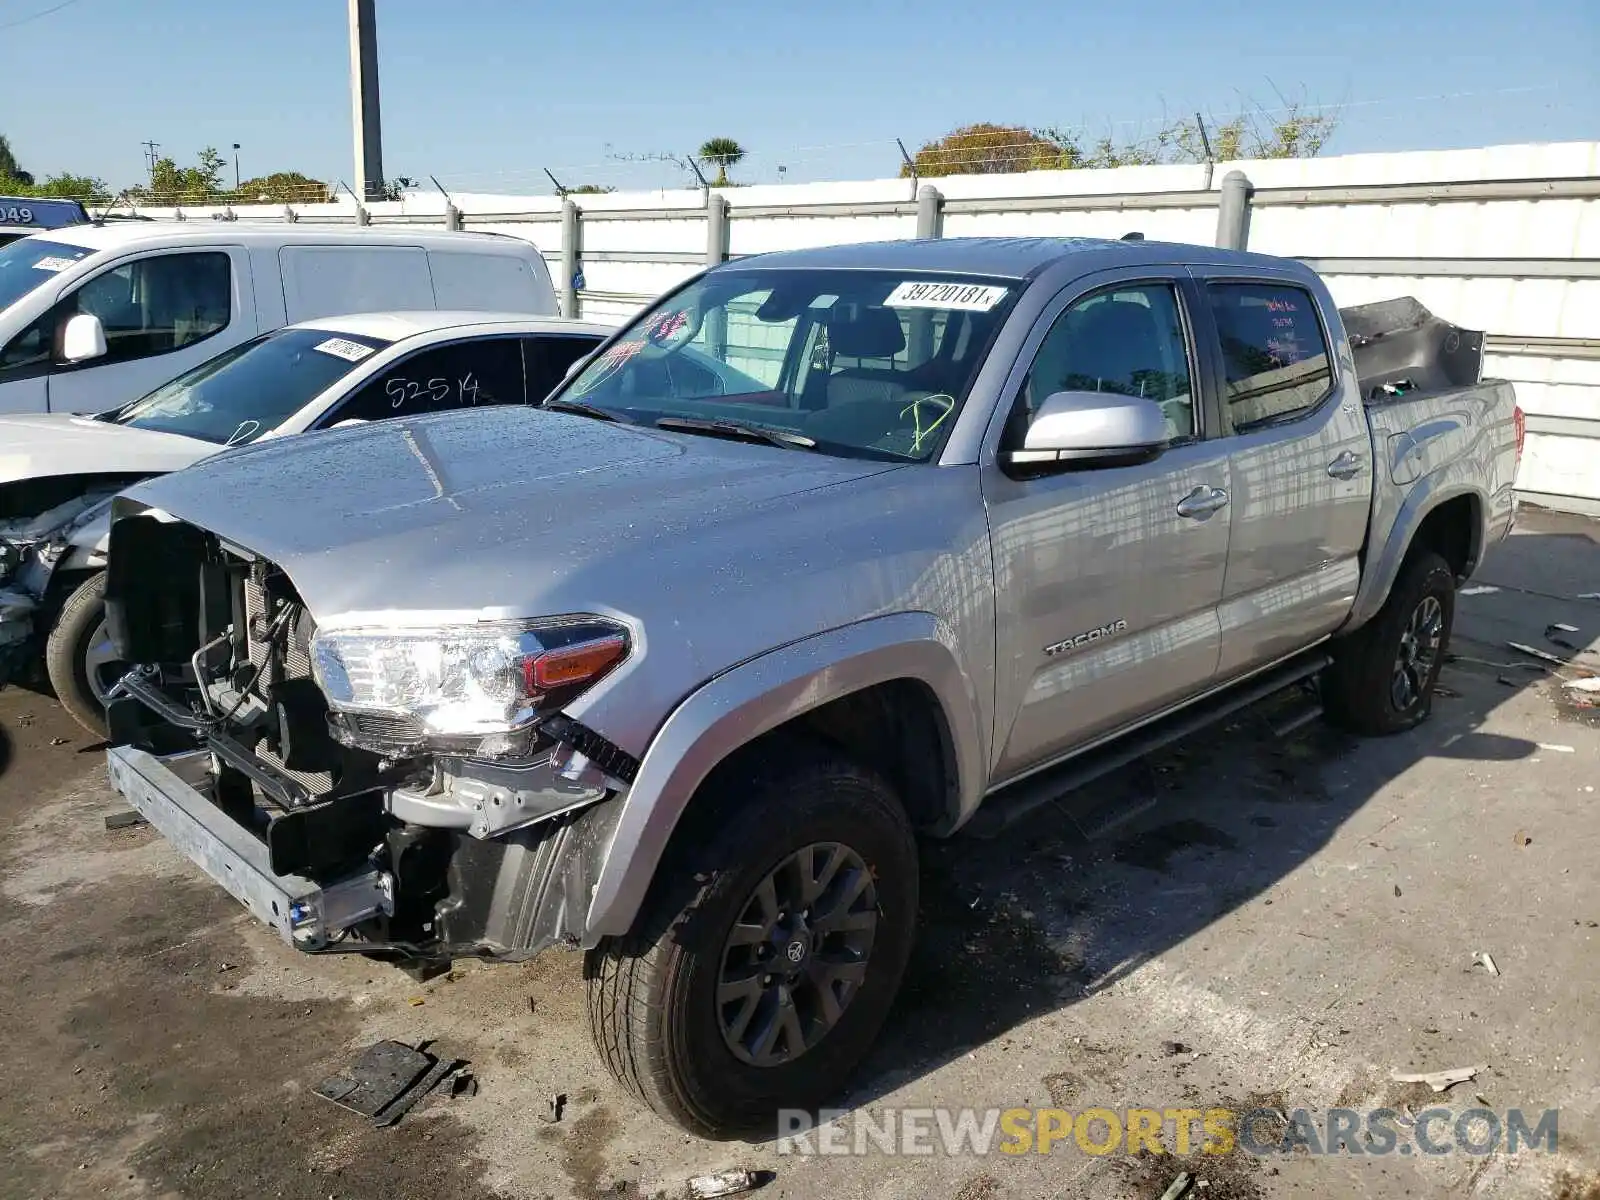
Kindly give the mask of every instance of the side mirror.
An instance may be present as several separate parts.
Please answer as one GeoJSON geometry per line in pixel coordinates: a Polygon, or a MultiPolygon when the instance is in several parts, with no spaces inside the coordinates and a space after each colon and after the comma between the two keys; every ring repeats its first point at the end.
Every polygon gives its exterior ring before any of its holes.
{"type": "Polygon", "coordinates": [[[1003,457],[1007,466],[1032,471],[1051,471],[1139,464],[1155,458],[1170,444],[1167,422],[1161,407],[1154,400],[1111,393],[1069,391],[1050,394],[1036,410],[1021,447],[1007,452],[1003,457]]]}
{"type": "Polygon", "coordinates": [[[103,325],[99,317],[91,314],[78,313],[68,318],[62,332],[61,361],[70,364],[88,361],[105,356],[107,352],[107,343],[103,325]]]}

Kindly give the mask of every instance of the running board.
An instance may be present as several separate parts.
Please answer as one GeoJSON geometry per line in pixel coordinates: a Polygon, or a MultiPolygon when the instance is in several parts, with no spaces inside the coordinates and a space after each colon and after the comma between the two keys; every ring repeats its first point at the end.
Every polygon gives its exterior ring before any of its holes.
{"type": "MultiPolygon", "coordinates": [[[[1148,754],[1199,731],[1255,703],[1315,676],[1331,662],[1327,654],[1319,651],[1297,657],[1138,728],[1099,747],[1075,756],[1058,765],[1003,788],[986,798],[962,831],[983,839],[997,838],[1030,813],[1148,754]]],[[[1140,813],[1150,805],[1139,806],[1117,819],[1095,823],[1099,833],[1140,813]]],[[[1286,733],[1320,714],[1320,706],[1315,706],[1277,732],[1286,733]]]]}

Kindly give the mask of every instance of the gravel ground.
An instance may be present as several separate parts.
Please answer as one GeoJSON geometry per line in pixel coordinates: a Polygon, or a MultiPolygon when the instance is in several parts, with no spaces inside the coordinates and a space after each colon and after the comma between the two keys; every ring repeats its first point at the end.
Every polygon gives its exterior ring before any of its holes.
{"type": "Polygon", "coordinates": [[[1457,634],[1433,720],[1407,736],[1360,743],[1313,723],[1283,738],[1269,732],[1294,701],[1267,704],[1096,786],[1090,816],[1049,809],[1003,840],[962,838],[927,849],[924,930],[892,1028],[842,1105],[881,1124],[893,1108],[929,1106],[1298,1109],[1559,1109],[1559,1153],[1121,1155],[1086,1155],[1069,1136],[1049,1154],[793,1156],[773,1145],[690,1140],[640,1111],[605,1078],[586,1038],[579,959],[557,952],[525,967],[468,966],[427,984],[359,958],[305,959],[282,946],[144,827],[108,832],[102,818],[121,807],[105,785],[101,754],[48,697],[17,688],[0,695],[0,951],[12,967],[1,977],[0,1196],[407,1197],[682,1196],[689,1176],[740,1167],[772,1172],[762,1197],[898,1198],[1159,1197],[1182,1170],[1195,1175],[1189,1197],[1481,1196],[1600,1199],[1600,792],[1600,713],[1566,704],[1559,679],[1600,667],[1600,603],[1573,598],[1600,589],[1600,525],[1530,512],[1459,604],[1457,634]],[[395,1128],[377,1131],[309,1092],[360,1047],[380,1038],[436,1039],[438,1050],[470,1059],[482,1089],[470,1098],[430,1101],[395,1128]],[[1479,1066],[1478,1076],[1439,1097],[1390,1073],[1479,1066]],[[1552,673],[1519,666],[1507,640],[1541,647],[1573,664],[1552,673]],[[569,1098],[560,1124],[539,1119],[553,1092],[569,1098]],[[1564,648],[1545,639],[1551,621],[1577,626],[1564,648]],[[1499,974],[1473,962],[1487,950],[1499,974]]]}

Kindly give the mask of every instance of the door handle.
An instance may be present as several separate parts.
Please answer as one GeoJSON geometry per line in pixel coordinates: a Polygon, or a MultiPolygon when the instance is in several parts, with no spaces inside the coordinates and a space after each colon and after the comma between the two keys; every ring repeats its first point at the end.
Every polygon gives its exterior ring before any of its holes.
{"type": "Polygon", "coordinates": [[[1353,478],[1361,472],[1361,456],[1353,452],[1347,450],[1342,452],[1328,465],[1327,470],[1328,475],[1334,478],[1345,480],[1353,478]]]}
{"type": "Polygon", "coordinates": [[[1176,510],[1179,515],[1186,518],[1205,519],[1228,504],[1229,496],[1226,490],[1200,485],[1177,503],[1176,510]]]}

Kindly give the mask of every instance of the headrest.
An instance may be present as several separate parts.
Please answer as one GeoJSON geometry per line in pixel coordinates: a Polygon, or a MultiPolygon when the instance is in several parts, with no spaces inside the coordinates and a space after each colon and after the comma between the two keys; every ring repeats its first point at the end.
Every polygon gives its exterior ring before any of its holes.
{"type": "Polygon", "coordinates": [[[848,357],[888,359],[902,352],[907,347],[904,330],[895,311],[888,308],[856,305],[834,307],[828,318],[829,344],[834,354],[848,357]]]}

